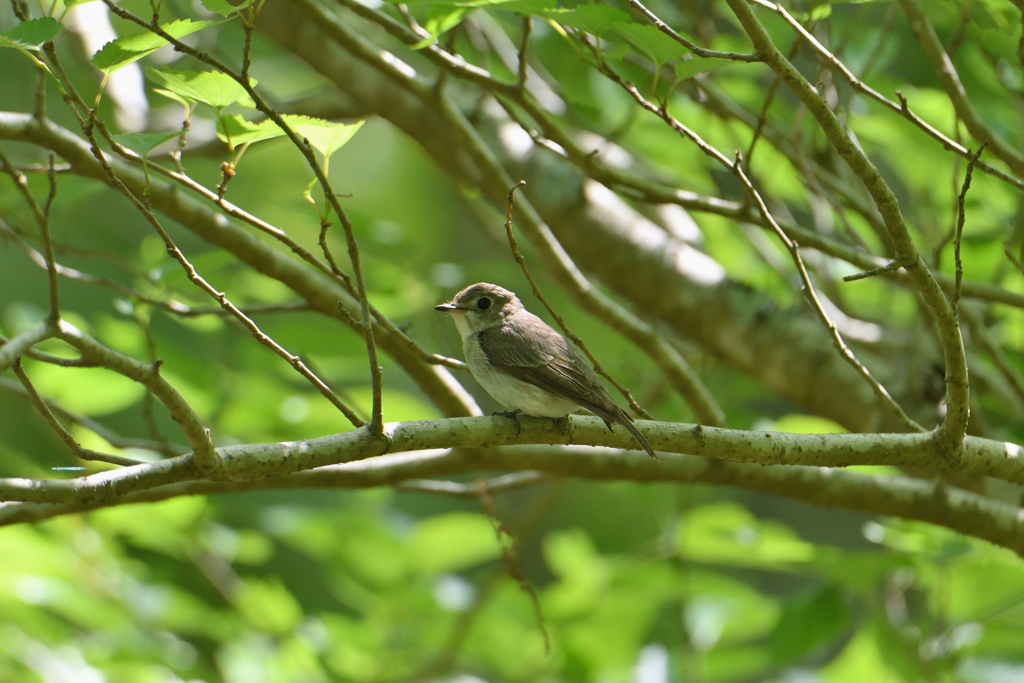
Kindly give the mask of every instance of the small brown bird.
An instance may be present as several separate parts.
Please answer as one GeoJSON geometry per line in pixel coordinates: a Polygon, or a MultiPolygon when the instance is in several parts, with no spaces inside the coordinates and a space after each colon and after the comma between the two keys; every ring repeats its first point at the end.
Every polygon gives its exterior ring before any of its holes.
{"type": "Polygon", "coordinates": [[[561,419],[581,406],[601,418],[611,431],[613,422],[624,426],[651,457],[657,459],[655,452],[629,416],[614,402],[596,373],[575,345],[536,316],[526,310],[514,293],[492,284],[478,283],[461,291],[449,302],[436,306],[435,310],[450,313],[462,338],[467,363],[474,376],[489,394],[507,409],[511,417],[520,414],[561,419]]]}

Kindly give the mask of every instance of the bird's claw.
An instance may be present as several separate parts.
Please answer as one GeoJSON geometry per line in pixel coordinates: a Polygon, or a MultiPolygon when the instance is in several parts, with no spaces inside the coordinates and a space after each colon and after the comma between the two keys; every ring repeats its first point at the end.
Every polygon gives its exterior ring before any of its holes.
{"type": "Polygon", "coordinates": [[[561,417],[552,418],[552,420],[557,429],[564,435],[570,434],[572,427],[571,420],[569,414],[561,417]]]}
{"type": "Polygon", "coordinates": [[[516,436],[520,436],[519,435],[521,431],[521,426],[517,416],[523,411],[520,409],[515,409],[517,410],[502,412],[496,412],[492,413],[492,416],[501,416],[512,419],[516,426],[516,436]]]}

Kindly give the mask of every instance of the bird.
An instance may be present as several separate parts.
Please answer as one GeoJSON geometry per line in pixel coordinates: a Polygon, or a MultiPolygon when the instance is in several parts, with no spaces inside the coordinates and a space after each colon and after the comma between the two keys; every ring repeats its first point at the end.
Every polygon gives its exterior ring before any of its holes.
{"type": "Polygon", "coordinates": [[[596,373],[576,346],[538,317],[528,311],[514,293],[494,284],[477,283],[462,290],[448,302],[435,306],[435,310],[450,314],[462,339],[466,361],[473,375],[488,393],[509,412],[503,414],[514,419],[519,414],[560,419],[582,407],[600,417],[612,432],[612,423],[622,425],[652,458],[658,459],[652,447],[628,414],[615,403],[596,373]]]}

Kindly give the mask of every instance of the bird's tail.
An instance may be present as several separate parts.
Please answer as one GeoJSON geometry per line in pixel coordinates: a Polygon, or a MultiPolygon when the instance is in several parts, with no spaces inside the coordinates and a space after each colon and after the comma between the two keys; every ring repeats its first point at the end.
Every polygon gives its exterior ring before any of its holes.
{"type": "Polygon", "coordinates": [[[653,459],[659,460],[653,449],[645,437],[637,427],[630,416],[619,408],[616,421],[627,429],[634,438],[653,459]]]}

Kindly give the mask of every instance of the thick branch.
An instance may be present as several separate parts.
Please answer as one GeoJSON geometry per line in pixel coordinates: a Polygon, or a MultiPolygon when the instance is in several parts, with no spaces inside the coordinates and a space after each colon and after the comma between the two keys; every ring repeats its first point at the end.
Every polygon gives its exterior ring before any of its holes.
{"type": "MultiPolygon", "coordinates": [[[[704,482],[758,490],[814,504],[926,521],[987,540],[1024,555],[1024,519],[1019,508],[936,483],[895,476],[877,476],[819,467],[794,467],[728,462],[690,455],[670,456],[659,462],[609,448],[571,448],[518,447],[488,450],[468,457],[464,451],[440,450],[391,454],[282,476],[242,481],[204,481],[164,484],[118,497],[59,504],[14,503],[0,504],[0,525],[23,523],[113,505],[158,501],[182,495],[197,495],[261,489],[307,488],[337,489],[411,485],[416,490],[463,495],[479,491],[479,487],[422,478],[495,469],[524,473],[506,477],[511,488],[536,483],[553,474],[595,480],[623,480],[646,483],[667,482],[704,482]]],[[[717,430],[708,430],[709,442],[715,439],[717,430]]]]}
{"type": "Polygon", "coordinates": [[[12,338],[0,347],[0,372],[4,371],[23,354],[27,352],[31,347],[46,339],[53,337],[56,333],[56,325],[44,322],[12,338]]]}
{"type": "MultiPolygon", "coordinates": [[[[824,467],[843,467],[851,465],[878,465],[947,469],[991,476],[1024,485],[1024,463],[1019,445],[971,437],[966,438],[962,459],[952,464],[930,434],[796,434],[731,430],[676,423],[640,421],[639,425],[655,449],[664,453],[687,454],[761,465],[794,465],[824,467]]],[[[385,424],[386,441],[379,438],[365,427],[335,435],[301,441],[221,447],[217,449],[217,479],[250,480],[280,476],[327,465],[362,460],[380,455],[441,448],[488,448],[501,445],[571,444],[632,449],[639,447],[625,430],[610,431],[595,417],[575,416],[565,433],[547,419],[520,417],[520,427],[501,417],[460,418],[385,424]]],[[[60,503],[99,501],[164,484],[195,479],[195,475],[175,468],[177,458],[69,480],[0,479],[0,500],[60,503]]],[[[622,459],[622,478],[630,478],[630,472],[650,472],[637,456],[622,459]]],[[[599,457],[591,467],[604,461],[599,457]]]]}

